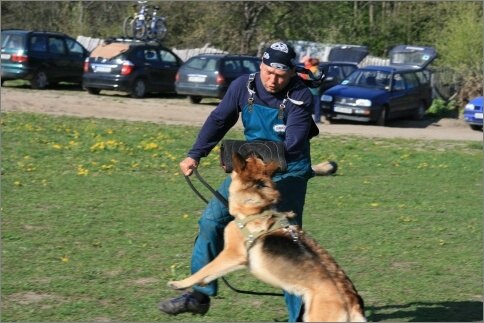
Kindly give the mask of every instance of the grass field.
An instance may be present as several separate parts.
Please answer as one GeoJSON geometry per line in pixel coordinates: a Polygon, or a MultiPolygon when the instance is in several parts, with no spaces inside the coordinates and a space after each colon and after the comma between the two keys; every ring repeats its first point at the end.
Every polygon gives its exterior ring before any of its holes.
{"type": "MultiPolygon", "coordinates": [[[[2,114],[2,181],[1,185],[2,285],[1,322],[106,322],[203,321],[207,322],[246,321],[286,321],[287,315],[282,297],[246,295],[233,292],[221,282],[219,295],[213,299],[211,310],[204,316],[180,315],[170,318],[157,310],[158,301],[181,294],[166,288],[166,281],[188,276],[192,245],[198,229],[197,221],[205,205],[190,189],[178,167],[197,135],[197,127],[167,126],[149,123],[26,114],[2,114]]],[[[483,254],[482,250],[483,176],[482,143],[364,138],[353,136],[320,136],[312,140],[313,163],[331,159],[337,161],[340,167],[336,176],[314,178],[310,181],[304,216],[304,228],[326,247],[350,277],[365,301],[369,321],[403,321],[466,322],[483,320],[483,254]]],[[[237,288],[262,292],[280,292],[241,271],[227,276],[228,281],[237,288]]],[[[224,178],[216,150],[202,161],[199,172],[214,187],[224,178]]],[[[210,193],[194,178],[194,184],[210,198],[210,193]]],[[[226,138],[242,138],[242,134],[234,130],[226,138]]]]}

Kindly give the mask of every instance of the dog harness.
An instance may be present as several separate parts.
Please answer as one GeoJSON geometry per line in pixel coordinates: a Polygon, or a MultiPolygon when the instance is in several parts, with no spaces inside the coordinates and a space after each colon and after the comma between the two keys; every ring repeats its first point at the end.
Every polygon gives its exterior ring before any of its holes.
{"type": "Polygon", "coordinates": [[[237,226],[246,240],[245,241],[247,249],[251,247],[254,241],[262,236],[274,231],[281,229],[286,232],[290,233],[294,242],[298,242],[298,237],[295,231],[292,229],[287,217],[288,212],[279,212],[272,210],[267,210],[261,213],[249,216],[243,219],[239,219],[237,218],[234,220],[237,226]],[[250,232],[246,226],[247,222],[248,223],[258,219],[265,218],[263,217],[271,218],[275,218],[275,222],[271,224],[269,228],[256,232],[250,232]]]}

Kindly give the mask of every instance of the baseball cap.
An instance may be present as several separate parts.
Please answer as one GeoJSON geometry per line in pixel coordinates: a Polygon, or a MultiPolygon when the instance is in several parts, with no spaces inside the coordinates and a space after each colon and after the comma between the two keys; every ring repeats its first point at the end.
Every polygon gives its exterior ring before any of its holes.
{"type": "Polygon", "coordinates": [[[289,70],[293,68],[296,64],[296,54],[293,48],[289,45],[283,42],[277,42],[270,45],[265,51],[262,58],[263,63],[271,67],[278,69],[285,70],[289,70]]]}

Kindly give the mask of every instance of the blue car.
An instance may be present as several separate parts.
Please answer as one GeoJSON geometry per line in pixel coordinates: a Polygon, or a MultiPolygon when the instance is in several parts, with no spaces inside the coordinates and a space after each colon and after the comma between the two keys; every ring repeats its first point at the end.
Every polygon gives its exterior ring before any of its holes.
{"type": "Polygon", "coordinates": [[[468,102],[469,103],[465,106],[464,113],[464,120],[473,130],[482,131],[483,129],[483,96],[477,97],[468,102]]]}
{"type": "Polygon", "coordinates": [[[435,49],[428,47],[419,47],[404,45],[399,45],[390,51],[390,66],[368,66],[355,70],[339,84],[324,92],[321,98],[321,110],[327,122],[331,123],[333,119],[341,119],[375,124],[381,126],[385,126],[388,120],[408,117],[419,120],[423,118],[426,111],[432,103],[431,72],[426,68],[437,56],[435,49]]]}

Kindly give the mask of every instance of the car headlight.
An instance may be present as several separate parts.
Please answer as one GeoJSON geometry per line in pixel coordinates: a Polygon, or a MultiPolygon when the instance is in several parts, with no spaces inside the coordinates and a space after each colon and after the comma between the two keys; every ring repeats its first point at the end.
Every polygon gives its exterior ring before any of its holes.
{"type": "Polygon", "coordinates": [[[355,103],[356,103],[357,106],[370,107],[371,107],[372,103],[370,100],[364,99],[357,99],[355,103]]]}
{"type": "Polygon", "coordinates": [[[321,101],[328,102],[332,102],[333,99],[332,96],[323,94],[321,97],[321,101]]]}
{"type": "Polygon", "coordinates": [[[475,108],[474,104],[469,103],[469,105],[468,103],[465,107],[465,110],[474,110],[475,108]]]}

